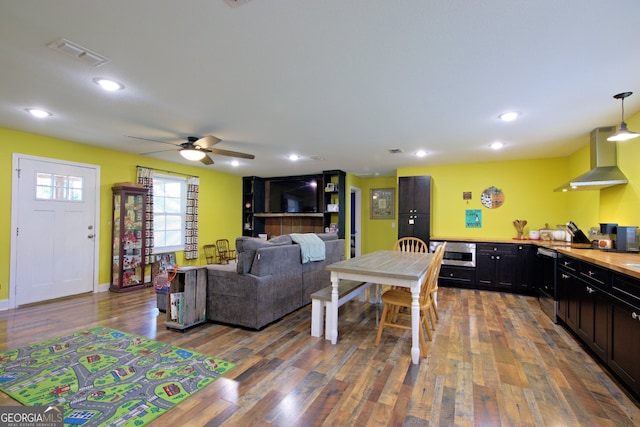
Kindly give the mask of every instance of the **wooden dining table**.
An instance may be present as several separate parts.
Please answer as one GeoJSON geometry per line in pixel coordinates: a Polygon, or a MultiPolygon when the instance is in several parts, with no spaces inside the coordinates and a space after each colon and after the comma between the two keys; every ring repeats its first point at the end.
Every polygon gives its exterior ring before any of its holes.
{"type": "Polygon", "coordinates": [[[420,325],[420,309],[419,300],[420,288],[432,257],[431,253],[417,253],[386,250],[382,250],[351,258],[328,265],[326,269],[331,272],[332,292],[331,312],[327,314],[328,328],[332,344],[336,345],[338,337],[338,287],[340,279],[370,282],[380,285],[388,285],[405,287],[411,289],[412,299],[411,311],[412,333],[412,341],[411,354],[413,363],[418,364],[420,360],[420,345],[419,341],[420,325]]]}

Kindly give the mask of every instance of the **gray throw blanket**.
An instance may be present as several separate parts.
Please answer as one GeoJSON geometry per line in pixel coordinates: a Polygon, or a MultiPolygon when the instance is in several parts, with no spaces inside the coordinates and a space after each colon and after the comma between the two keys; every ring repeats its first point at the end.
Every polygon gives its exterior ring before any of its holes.
{"type": "Polygon", "coordinates": [[[323,240],[319,238],[316,234],[312,233],[298,234],[294,233],[290,234],[292,241],[300,245],[301,255],[301,259],[302,265],[311,261],[321,261],[325,259],[325,244],[323,240]]]}

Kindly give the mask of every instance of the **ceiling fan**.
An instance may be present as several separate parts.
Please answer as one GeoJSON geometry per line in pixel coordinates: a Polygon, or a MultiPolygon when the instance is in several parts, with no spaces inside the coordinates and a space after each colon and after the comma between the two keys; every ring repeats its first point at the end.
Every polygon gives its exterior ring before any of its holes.
{"type": "MultiPolygon", "coordinates": [[[[214,164],[214,162],[208,154],[209,153],[219,155],[248,159],[254,159],[255,155],[228,150],[213,148],[211,147],[221,142],[221,139],[211,135],[200,138],[191,136],[187,137],[187,141],[179,144],[158,140],[129,136],[131,138],[149,141],[162,143],[179,147],[178,151],[184,158],[193,161],[199,161],[206,165],[214,164]]],[[[141,153],[141,155],[146,155],[170,150],[161,150],[151,152],[141,153]]]]}

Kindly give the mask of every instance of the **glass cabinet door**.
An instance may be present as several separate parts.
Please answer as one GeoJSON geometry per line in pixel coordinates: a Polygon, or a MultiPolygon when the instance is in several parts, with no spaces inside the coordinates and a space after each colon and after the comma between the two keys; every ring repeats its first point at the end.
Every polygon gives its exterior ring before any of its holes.
{"type": "Polygon", "coordinates": [[[111,290],[118,292],[144,287],[145,267],[145,223],[146,219],[145,210],[146,189],[139,187],[129,188],[121,186],[113,187],[114,194],[113,201],[113,245],[111,290]]]}

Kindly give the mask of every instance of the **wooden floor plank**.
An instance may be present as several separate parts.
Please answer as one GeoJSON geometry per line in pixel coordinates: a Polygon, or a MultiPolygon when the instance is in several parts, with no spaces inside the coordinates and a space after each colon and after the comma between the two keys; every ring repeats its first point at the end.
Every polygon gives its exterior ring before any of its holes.
{"type": "MultiPolygon", "coordinates": [[[[164,328],[165,314],[157,312],[155,295],[151,288],[125,294],[89,294],[0,312],[0,352],[95,326],[106,326],[187,348],[234,362],[238,365],[223,377],[153,422],[152,427],[171,425],[208,426],[242,426],[401,425],[407,426],[494,425],[543,426],[552,425],[636,426],[640,420],[640,408],[562,326],[553,324],[542,312],[536,299],[527,296],[440,287],[438,294],[439,319],[431,341],[427,343],[428,354],[417,367],[410,362],[411,336],[409,331],[385,331],[380,347],[373,345],[381,307],[353,300],[340,307],[340,337],[337,345],[309,334],[311,307],[307,306],[258,331],[208,323],[180,332],[164,328]]],[[[19,406],[17,402],[0,392],[0,405],[19,406]]]]}

